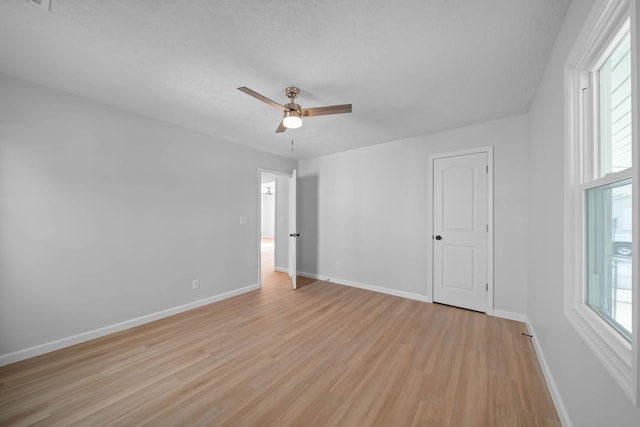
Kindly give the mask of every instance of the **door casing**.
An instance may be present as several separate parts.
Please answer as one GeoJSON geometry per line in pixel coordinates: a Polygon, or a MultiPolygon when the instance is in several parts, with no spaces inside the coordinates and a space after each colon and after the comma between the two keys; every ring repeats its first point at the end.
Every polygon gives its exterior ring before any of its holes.
{"type": "MultiPolygon", "coordinates": [[[[291,173],[263,168],[258,168],[258,210],[256,218],[261,219],[261,184],[262,186],[261,177],[262,173],[268,173],[280,177],[288,178],[291,177],[291,173]]],[[[262,285],[261,268],[261,237],[262,229],[260,220],[257,221],[258,226],[257,241],[258,263],[257,262],[258,284],[261,288],[262,285]]],[[[285,207],[279,206],[276,201],[275,226],[275,233],[276,237],[273,242],[276,242],[279,229],[278,212],[282,209],[288,209],[288,206],[285,207]]],[[[275,259],[275,251],[277,251],[277,246],[274,250],[274,261],[275,259]]],[[[278,191],[276,188],[276,195],[278,191]]]]}

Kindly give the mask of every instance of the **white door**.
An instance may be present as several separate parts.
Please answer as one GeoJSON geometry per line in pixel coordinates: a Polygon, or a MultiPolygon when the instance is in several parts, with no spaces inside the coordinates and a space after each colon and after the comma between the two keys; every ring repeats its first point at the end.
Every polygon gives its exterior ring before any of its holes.
{"type": "Polygon", "coordinates": [[[484,152],[433,159],[433,215],[434,301],[446,304],[483,312],[487,312],[487,249],[488,235],[487,184],[488,178],[487,153],[484,152]]]}
{"type": "Polygon", "coordinates": [[[289,252],[289,272],[292,282],[293,289],[297,289],[297,238],[299,235],[297,231],[296,204],[296,193],[297,171],[295,169],[290,177],[289,194],[289,252]]]}

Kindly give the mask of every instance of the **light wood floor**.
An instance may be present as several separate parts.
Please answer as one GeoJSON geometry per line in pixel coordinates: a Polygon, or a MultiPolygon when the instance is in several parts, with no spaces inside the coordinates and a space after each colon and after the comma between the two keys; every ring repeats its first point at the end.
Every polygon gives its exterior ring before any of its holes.
{"type": "Polygon", "coordinates": [[[298,291],[292,291],[286,274],[278,273],[263,265],[263,289],[69,348],[0,368],[0,425],[176,425],[187,426],[208,425],[262,426],[277,425],[321,426],[330,425],[357,426],[560,426],[529,338],[522,336],[523,324],[450,307],[419,302],[337,285],[300,278],[298,291]]]}

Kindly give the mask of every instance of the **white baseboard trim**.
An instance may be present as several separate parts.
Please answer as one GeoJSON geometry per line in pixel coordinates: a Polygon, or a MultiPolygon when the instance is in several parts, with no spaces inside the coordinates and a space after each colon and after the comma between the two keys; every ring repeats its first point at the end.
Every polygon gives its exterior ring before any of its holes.
{"type": "Polygon", "coordinates": [[[404,291],[397,290],[378,286],[360,283],[338,278],[331,278],[322,275],[304,272],[298,272],[298,275],[305,277],[329,282],[335,284],[353,287],[371,291],[405,298],[429,303],[433,302],[432,299],[427,296],[404,291]]]}
{"type": "Polygon", "coordinates": [[[492,316],[515,321],[521,322],[526,324],[528,321],[527,317],[525,314],[517,313],[506,311],[494,309],[492,313],[491,314],[492,316]]]}
{"type": "Polygon", "coordinates": [[[552,375],[541,347],[540,347],[536,338],[537,335],[533,327],[528,320],[526,324],[529,334],[533,336],[532,341],[544,376],[553,401],[559,416],[562,426],[567,427],[573,427],[567,410],[562,399],[554,379],[552,375]]]}
{"type": "Polygon", "coordinates": [[[288,268],[286,268],[275,266],[274,269],[275,271],[284,272],[282,273],[287,273],[289,272],[288,268]]]}
{"type": "Polygon", "coordinates": [[[249,286],[188,303],[132,319],[67,337],[14,352],[2,355],[0,355],[0,367],[13,363],[60,349],[114,333],[187,311],[206,305],[226,299],[261,288],[257,283],[249,286]]]}

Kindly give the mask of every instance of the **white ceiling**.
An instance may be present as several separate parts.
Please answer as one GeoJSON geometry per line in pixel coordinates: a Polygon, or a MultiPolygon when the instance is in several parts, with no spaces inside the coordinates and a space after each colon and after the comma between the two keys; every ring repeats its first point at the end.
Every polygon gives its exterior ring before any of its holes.
{"type": "Polygon", "coordinates": [[[308,158],[526,112],[570,0],[413,0],[397,2],[383,0],[52,0],[50,13],[21,0],[0,1],[0,72],[231,141],[293,158],[308,158]],[[302,128],[275,135],[281,116],[279,111],[235,89],[244,85],[280,103],[285,103],[284,87],[297,85],[302,90],[298,103],[305,107],[353,103],[353,114],[306,118],[302,128]]]}

